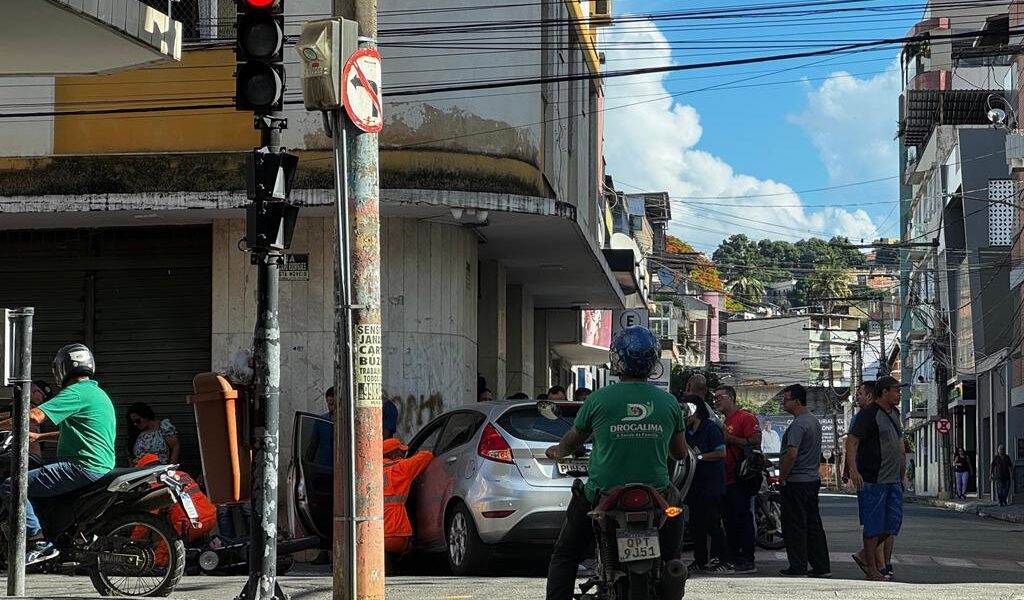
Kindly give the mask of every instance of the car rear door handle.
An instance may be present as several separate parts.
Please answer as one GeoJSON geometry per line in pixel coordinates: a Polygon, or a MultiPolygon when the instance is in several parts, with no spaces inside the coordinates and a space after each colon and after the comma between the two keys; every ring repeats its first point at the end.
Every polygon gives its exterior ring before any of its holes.
{"type": "Polygon", "coordinates": [[[449,464],[456,462],[458,460],[458,456],[451,456],[446,459],[445,462],[449,464]]]}

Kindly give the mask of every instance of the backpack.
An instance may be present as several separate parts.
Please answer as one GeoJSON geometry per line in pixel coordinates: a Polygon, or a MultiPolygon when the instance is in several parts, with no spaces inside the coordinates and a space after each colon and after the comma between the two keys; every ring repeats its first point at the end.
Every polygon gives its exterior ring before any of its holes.
{"type": "Polygon", "coordinates": [[[748,445],[743,447],[743,455],[737,463],[737,468],[736,481],[742,491],[748,496],[756,496],[760,491],[764,481],[764,474],[767,460],[761,450],[748,445]]]}

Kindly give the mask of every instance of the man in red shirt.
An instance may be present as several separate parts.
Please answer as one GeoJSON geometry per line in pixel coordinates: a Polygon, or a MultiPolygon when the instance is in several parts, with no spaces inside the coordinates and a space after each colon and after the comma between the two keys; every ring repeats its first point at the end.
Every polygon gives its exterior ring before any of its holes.
{"type": "Polygon", "coordinates": [[[762,435],[757,417],[737,406],[735,389],[730,386],[721,386],[715,392],[714,396],[716,407],[725,417],[725,435],[727,447],[725,464],[726,474],[726,491],[723,518],[736,573],[752,573],[757,571],[754,560],[755,540],[755,529],[752,503],[753,499],[737,482],[737,476],[747,448],[759,449],[762,435]]]}

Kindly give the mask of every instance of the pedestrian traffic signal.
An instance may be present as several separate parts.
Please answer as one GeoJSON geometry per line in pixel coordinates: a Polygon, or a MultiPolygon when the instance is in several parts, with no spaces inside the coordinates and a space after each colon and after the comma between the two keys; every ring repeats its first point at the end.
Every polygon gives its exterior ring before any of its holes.
{"type": "Polygon", "coordinates": [[[236,29],[236,82],[235,109],[265,113],[282,110],[285,78],[283,59],[284,35],[284,0],[236,0],[237,6],[236,29]]]}

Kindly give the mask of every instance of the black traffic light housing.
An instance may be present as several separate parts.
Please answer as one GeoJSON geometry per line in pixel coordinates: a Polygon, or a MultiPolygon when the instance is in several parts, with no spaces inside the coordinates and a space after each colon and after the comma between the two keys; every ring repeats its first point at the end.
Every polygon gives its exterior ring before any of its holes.
{"type": "Polygon", "coordinates": [[[284,54],[284,0],[236,0],[237,9],[236,24],[236,78],[235,108],[239,110],[268,113],[282,110],[285,87],[284,54]]]}

